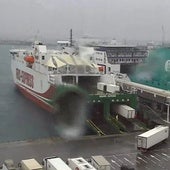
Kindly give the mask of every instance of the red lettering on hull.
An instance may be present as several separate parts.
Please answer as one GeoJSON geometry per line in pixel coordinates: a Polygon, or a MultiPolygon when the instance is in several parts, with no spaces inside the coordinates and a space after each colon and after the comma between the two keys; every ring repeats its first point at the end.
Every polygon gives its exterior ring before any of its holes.
{"type": "Polygon", "coordinates": [[[16,79],[20,81],[24,84],[32,88],[34,87],[34,79],[33,75],[30,74],[24,71],[21,71],[21,70],[17,68],[16,71],[16,79]]]}

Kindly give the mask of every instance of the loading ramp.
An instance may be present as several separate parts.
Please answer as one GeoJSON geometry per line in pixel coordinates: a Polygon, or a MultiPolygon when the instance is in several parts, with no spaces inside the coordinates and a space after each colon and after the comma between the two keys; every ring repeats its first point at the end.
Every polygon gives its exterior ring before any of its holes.
{"type": "Polygon", "coordinates": [[[91,120],[87,120],[87,122],[92,129],[99,135],[101,136],[108,135],[116,134],[120,134],[120,132],[118,128],[113,125],[112,125],[107,121],[104,119],[99,119],[101,120],[97,119],[93,119],[91,120]]]}

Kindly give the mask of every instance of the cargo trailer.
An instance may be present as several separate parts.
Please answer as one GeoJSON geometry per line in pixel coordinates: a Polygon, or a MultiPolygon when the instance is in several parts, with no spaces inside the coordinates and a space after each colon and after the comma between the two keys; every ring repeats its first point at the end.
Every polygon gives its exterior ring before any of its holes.
{"type": "Polygon", "coordinates": [[[168,138],[169,134],[169,128],[168,126],[164,126],[160,125],[144,133],[137,136],[137,148],[142,150],[146,150],[155,145],[168,138]]]}
{"type": "Polygon", "coordinates": [[[45,170],[71,170],[71,168],[61,159],[62,158],[54,157],[49,158],[51,157],[43,159],[44,169],[45,170]]]}
{"type": "Polygon", "coordinates": [[[121,105],[117,105],[113,106],[116,107],[112,109],[115,110],[116,113],[126,118],[131,118],[131,119],[135,118],[135,109],[134,109],[131,107],[127,105],[123,105],[125,104],[121,105]]]}
{"type": "Polygon", "coordinates": [[[22,170],[42,170],[42,166],[34,159],[28,159],[26,160],[22,160],[20,164],[19,165],[22,170]]]}
{"type": "Polygon", "coordinates": [[[69,167],[73,170],[96,170],[94,167],[83,158],[81,157],[77,157],[79,158],[70,158],[68,159],[68,163],[69,167]]]}
{"type": "Polygon", "coordinates": [[[10,159],[6,159],[8,160],[5,160],[2,166],[1,170],[15,170],[16,168],[14,164],[14,161],[10,159]]]}
{"type": "Polygon", "coordinates": [[[111,165],[102,155],[98,155],[96,156],[92,156],[91,159],[91,164],[98,170],[110,170],[111,169],[111,165]]]}

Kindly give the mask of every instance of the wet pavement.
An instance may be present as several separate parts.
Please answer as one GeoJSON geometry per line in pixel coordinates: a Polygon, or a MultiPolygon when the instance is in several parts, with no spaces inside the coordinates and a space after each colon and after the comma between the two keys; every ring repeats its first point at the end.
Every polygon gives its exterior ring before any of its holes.
{"type": "Polygon", "coordinates": [[[49,156],[56,155],[66,161],[68,157],[69,158],[79,157],[81,156],[87,159],[94,155],[103,155],[111,164],[111,168],[114,170],[118,170],[122,165],[126,165],[137,170],[152,169],[156,170],[163,169],[169,169],[170,165],[170,150],[169,139],[166,141],[161,143],[154,147],[146,153],[142,153],[136,149],[136,140],[137,133],[122,135],[118,135],[103,137],[96,137],[92,136],[84,137],[79,139],[71,140],[65,140],[57,138],[50,138],[42,139],[31,141],[24,141],[9,143],[0,143],[0,157],[1,165],[4,160],[9,158],[14,160],[16,164],[23,159],[34,158],[41,162],[43,158],[49,156]]]}
{"type": "Polygon", "coordinates": [[[124,165],[128,167],[133,168],[137,170],[151,169],[158,170],[162,169],[169,170],[170,165],[169,160],[170,162],[170,148],[166,149],[162,149],[153,151],[146,153],[136,153],[118,154],[114,154],[111,156],[107,156],[106,158],[111,164],[112,169],[115,170],[120,169],[121,166],[124,165]]]}

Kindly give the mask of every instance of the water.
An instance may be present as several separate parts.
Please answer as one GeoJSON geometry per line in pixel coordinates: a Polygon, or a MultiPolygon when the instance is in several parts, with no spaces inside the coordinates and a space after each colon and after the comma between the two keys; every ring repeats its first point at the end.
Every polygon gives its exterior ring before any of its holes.
{"type": "Polygon", "coordinates": [[[9,50],[13,47],[9,45],[0,45],[0,142],[16,141],[21,140],[27,140],[40,138],[44,138],[57,135],[56,132],[52,130],[54,125],[52,119],[52,115],[43,110],[22,95],[15,87],[13,82],[12,75],[10,67],[10,57],[9,50]]]}

